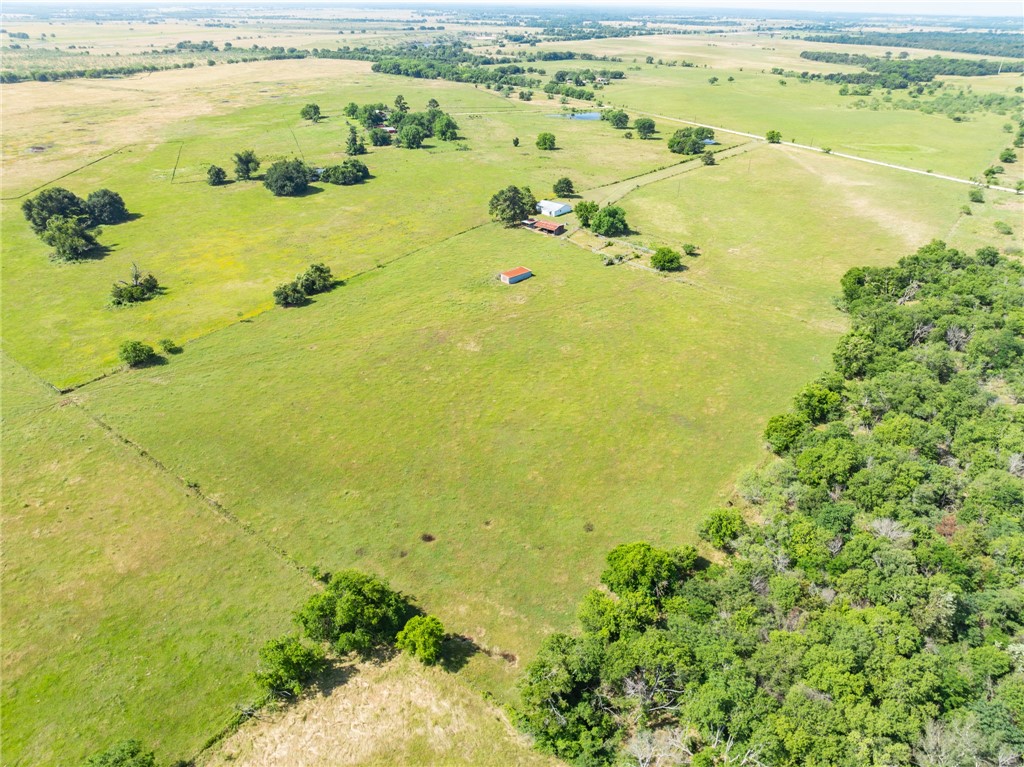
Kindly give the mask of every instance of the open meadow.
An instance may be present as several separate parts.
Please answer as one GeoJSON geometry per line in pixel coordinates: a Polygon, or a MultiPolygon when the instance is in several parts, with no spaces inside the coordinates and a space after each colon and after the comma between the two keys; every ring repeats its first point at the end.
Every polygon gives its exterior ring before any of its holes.
{"type": "MultiPolygon", "coordinates": [[[[344,754],[346,763],[544,764],[480,690],[505,703],[546,634],[573,628],[575,605],[598,580],[607,552],[620,543],[695,544],[703,515],[735,498],[735,478],[764,459],[762,428],[804,382],[826,369],[848,319],[833,306],[841,277],[851,266],[887,266],[935,238],[969,251],[990,243],[1019,254],[1024,218],[1020,196],[988,189],[982,202],[967,203],[970,186],[720,131],[715,166],[669,152],[668,138],[689,120],[792,141],[965,178],[980,174],[1007,144],[1006,116],[979,112],[963,122],[907,110],[857,109],[830,84],[779,81],[771,66],[838,72],[835,66],[799,60],[798,51],[823,45],[741,36],[701,35],[543,43],[532,50],[577,50],[622,57],[627,76],[599,92],[604,104],[656,118],[653,140],[627,139],[607,122],[557,118],[587,102],[512,98],[473,84],[375,74],[368,61],[306,59],[198,67],[130,77],[5,84],[0,182],[3,264],[3,762],[12,766],[71,763],[121,737],[143,737],[163,760],[194,757],[257,693],[251,675],[261,643],[292,629],[292,611],[316,586],[311,574],[354,568],[383,576],[478,651],[456,676],[398,661],[353,672],[353,688],[303,701],[262,729],[247,724],[206,762],[260,764],[268,752],[284,758],[304,745],[344,754]],[[317,182],[301,197],[274,197],[258,180],[207,185],[210,163],[231,170],[233,153],[252,148],[264,161],[297,158],[316,168],[345,161],[346,104],[393,103],[400,93],[416,111],[433,99],[459,123],[458,141],[427,140],[423,148],[368,147],[369,180],[349,187],[317,182]],[[101,231],[101,251],[78,263],[56,263],[21,215],[22,200],[55,184],[82,196],[104,187],[122,194],[132,218],[101,231]],[[487,215],[490,195],[513,183],[546,198],[563,175],[575,181],[575,197],[623,207],[632,231],[614,242],[579,228],[573,213],[561,238],[501,225],[487,215]],[[274,307],[273,289],[319,261],[344,283],[297,308],[274,307]],[[137,306],[109,307],[110,288],[135,265],[157,276],[165,292],[137,306]],[[122,341],[168,338],[184,349],[140,370],[123,369],[117,358],[122,341]],[[307,722],[343,722],[349,716],[377,735],[362,744],[319,740],[307,722]],[[697,245],[679,272],[657,273],[648,264],[651,249],[697,245]],[[523,264],[535,276],[512,287],[496,280],[498,272],[523,264]],[[395,708],[368,712],[360,693],[380,689],[395,708]],[[411,723],[404,739],[387,742],[388,715],[411,723]],[[693,69],[644,64],[648,56],[694,60],[693,69]],[[541,151],[533,143],[542,130],[557,135],[557,151],[541,151]],[[315,101],[326,118],[311,124],[298,111],[315,101]],[[640,257],[605,267],[609,253],[640,257]]],[[[127,54],[205,32],[192,21],[126,35],[127,28],[72,26],[58,35],[127,54]]],[[[316,18],[210,32],[220,42],[240,35],[263,44],[326,45],[337,32],[316,18]]],[[[1011,94],[1021,75],[1002,74],[977,87],[1011,94]]],[[[549,72],[593,66],[579,60],[543,62],[549,72]]]]}

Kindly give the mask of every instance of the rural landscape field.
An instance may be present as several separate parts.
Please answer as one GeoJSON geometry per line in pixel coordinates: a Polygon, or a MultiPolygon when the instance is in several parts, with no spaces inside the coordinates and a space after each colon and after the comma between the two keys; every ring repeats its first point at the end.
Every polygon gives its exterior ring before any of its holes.
{"type": "Polygon", "coordinates": [[[941,3],[928,12],[856,13],[855,2],[827,12],[597,6],[407,5],[6,5],[0,10],[3,496],[1,764],[6,765],[695,765],[1022,765],[1024,741],[1024,17],[1013,3],[941,3]]]}

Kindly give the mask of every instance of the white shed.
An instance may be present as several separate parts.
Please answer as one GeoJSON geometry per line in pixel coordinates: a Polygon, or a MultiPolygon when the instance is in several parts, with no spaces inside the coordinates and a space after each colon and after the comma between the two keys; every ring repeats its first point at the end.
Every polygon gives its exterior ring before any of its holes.
{"type": "Polygon", "coordinates": [[[549,216],[555,217],[570,213],[572,209],[569,205],[555,201],[541,200],[537,205],[537,212],[549,216]]]}

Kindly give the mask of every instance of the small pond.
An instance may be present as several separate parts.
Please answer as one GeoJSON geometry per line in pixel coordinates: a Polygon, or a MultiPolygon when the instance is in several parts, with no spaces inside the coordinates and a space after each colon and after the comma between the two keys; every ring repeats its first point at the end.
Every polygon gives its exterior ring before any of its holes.
{"type": "Polygon", "coordinates": [[[563,113],[548,115],[552,117],[566,119],[582,120],[595,121],[600,120],[601,112],[584,112],[582,113],[563,113]]]}

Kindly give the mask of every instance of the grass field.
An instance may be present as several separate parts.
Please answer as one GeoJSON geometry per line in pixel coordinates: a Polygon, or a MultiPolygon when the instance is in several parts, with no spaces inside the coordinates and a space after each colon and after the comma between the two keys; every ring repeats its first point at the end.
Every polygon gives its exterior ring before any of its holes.
{"type": "MultiPolygon", "coordinates": [[[[5,85],[2,182],[4,491],[4,764],[71,763],[116,737],[143,736],[165,758],[189,756],[254,692],[248,679],[259,643],[288,628],[290,611],[312,585],[295,567],[356,567],[382,574],[483,649],[455,679],[401,665],[364,669],[352,679],[395,691],[395,716],[416,722],[411,738],[346,753],[349,764],[483,763],[486,743],[500,744],[492,763],[533,763],[483,701],[467,699],[464,683],[509,699],[515,678],[546,633],[573,626],[572,606],[597,580],[608,549],[639,538],[664,545],[692,542],[702,514],[731,495],[735,476],[761,458],[761,427],[827,361],[845,320],[830,304],[841,274],[852,265],[889,264],[936,236],[962,248],[1021,245],[1021,199],[991,191],[964,216],[968,187],[807,151],[720,136],[729,149],[717,167],[679,166],[664,141],[679,124],[660,117],[658,141],[627,141],[606,123],[556,120],[557,101],[522,103],[473,86],[373,75],[367,63],[318,60],[219,66],[124,79],[5,85]],[[357,188],[328,186],[299,199],[275,198],[257,182],[211,188],[203,182],[209,162],[229,167],[232,152],[252,147],[267,160],[296,155],[317,166],[343,159],[345,102],[392,101],[399,92],[417,109],[433,97],[457,117],[464,140],[420,150],[376,149],[364,158],[375,177],[357,188]],[[595,236],[552,238],[487,223],[487,198],[507,183],[529,184],[540,198],[564,174],[588,197],[622,204],[635,232],[605,252],[694,242],[702,253],[677,274],[654,274],[642,260],[604,268],[595,236]],[[80,195],[104,186],[119,191],[138,218],[103,231],[104,257],[70,265],[53,264],[20,215],[21,197],[56,180],[80,195]],[[348,282],[300,309],[271,309],[272,288],[318,260],[348,282]],[[130,310],[105,307],[110,286],[134,263],[156,274],[168,293],[130,310]],[[142,371],[116,371],[115,351],[122,340],[188,342],[183,353],[142,371]],[[537,276],[513,288],[497,283],[496,272],[521,264],[537,276]],[[466,722],[443,754],[422,734],[466,722]],[[314,126],[298,119],[298,109],[317,101],[329,118],[314,126]],[[532,141],[542,129],[558,135],[559,152],[539,152],[532,141]],[[186,489],[188,482],[224,506],[233,523],[186,489]],[[412,710],[424,695],[436,695],[437,710],[412,710]],[[1013,236],[995,234],[999,219],[1015,225],[1013,236]],[[57,387],[82,386],[59,396],[36,377],[57,387]]],[[[677,37],[551,45],[644,56],[652,45],[735,69],[736,82],[708,86],[710,70],[643,67],[602,94],[627,108],[762,133],[769,128],[837,150],[964,175],[987,166],[1007,140],[998,115],[961,123],[914,113],[848,111],[830,86],[791,84],[738,67],[793,56],[793,46],[761,52],[677,37]]],[[[260,748],[298,720],[356,712],[361,686],[289,711],[270,733],[244,731],[210,759],[258,762],[260,748]]]]}
{"type": "Polygon", "coordinates": [[[167,760],[191,755],[232,717],[235,705],[248,703],[257,696],[249,675],[255,667],[257,647],[266,639],[287,629],[294,605],[312,590],[309,580],[184,491],[184,486],[114,438],[70,399],[58,397],[5,356],[3,362],[4,563],[3,568],[3,764],[78,764],[87,754],[121,737],[142,736],[167,760]]]}

